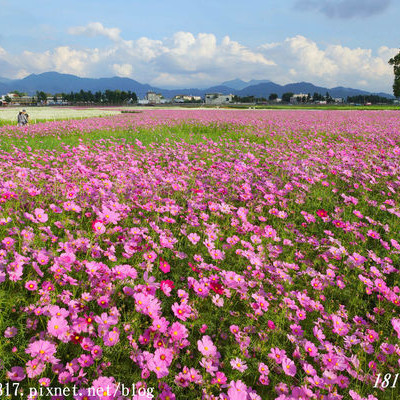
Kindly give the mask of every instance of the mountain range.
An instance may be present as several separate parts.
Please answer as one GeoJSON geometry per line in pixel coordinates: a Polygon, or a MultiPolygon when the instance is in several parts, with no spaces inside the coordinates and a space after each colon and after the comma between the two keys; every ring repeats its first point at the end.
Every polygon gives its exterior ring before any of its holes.
{"type": "Polygon", "coordinates": [[[347,96],[365,95],[374,94],[389,98],[395,98],[387,93],[373,93],[357,89],[341,87],[328,88],[319,86],[306,82],[293,83],[284,85],[277,84],[268,80],[252,80],[247,82],[237,79],[223,82],[219,85],[203,89],[194,88],[182,89],[166,89],[154,87],[148,84],[144,84],[129,78],[114,77],[108,78],[83,78],[69,74],[62,74],[55,72],[46,72],[39,74],[32,74],[22,79],[12,80],[0,77],[0,94],[5,94],[8,92],[15,90],[33,95],[38,91],[43,91],[51,94],[77,92],[81,90],[89,91],[122,90],[135,92],[138,98],[143,98],[148,91],[154,91],[161,94],[166,98],[171,98],[177,95],[181,94],[200,96],[204,97],[205,93],[211,93],[234,94],[242,97],[247,96],[263,97],[267,98],[271,93],[275,93],[280,97],[287,92],[310,94],[318,93],[324,95],[328,92],[334,98],[338,97],[347,98],[347,96]]]}

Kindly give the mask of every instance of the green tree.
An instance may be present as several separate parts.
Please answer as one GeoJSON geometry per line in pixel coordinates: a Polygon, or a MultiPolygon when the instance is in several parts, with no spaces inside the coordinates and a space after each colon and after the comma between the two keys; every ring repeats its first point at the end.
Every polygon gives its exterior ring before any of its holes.
{"type": "Polygon", "coordinates": [[[17,90],[13,90],[15,91],[9,92],[15,94],[19,97],[22,97],[28,95],[24,92],[21,92],[17,90]]]}
{"type": "Polygon", "coordinates": [[[314,102],[316,101],[320,101],[324,100],[324,95],[323,97],[320,93],[314,92],[313,96],[313,100],[314,102]]]}
{"type": "Polygon", "coordinates": [[[10,96],[6,95],[5,97],[5,101],[6,103],[10,103],[12,100],[10,96]]]}
{"type": "Polygon", "coordinates": [[[326,92],[325,101],[326,99],[327,103],[334,103],[334,100],[329,93],[330,92],[326,92]]]}
{"type": "Polygon", "coordinates": [[[400,97],[400,51],[397,55],[389,60],[389,64],[393,66],[394,74],[393,93],[395,97],[400,97]]]}
{"type": "Polygon", "coordinates": [[[38,102],[46,102],[47,100],[47,94],[45,92],[41,91],[37,91],[36,94],[36,95],[38,102]]]}
{"type": "Polygon", "coordinates": [[[282,101],[285,102],[289,103],[290,102],[290,98],[295,94],[291,92],[285,92],[287,93],[283,93],[282,97],[282,101]]]}
{"type": "Polygon", "coordinates": [[[274,93],[272,93],[270,94],[268,99],[271,101],[273,101],[277,99],[278,98],[278,94],[274,93]]]}

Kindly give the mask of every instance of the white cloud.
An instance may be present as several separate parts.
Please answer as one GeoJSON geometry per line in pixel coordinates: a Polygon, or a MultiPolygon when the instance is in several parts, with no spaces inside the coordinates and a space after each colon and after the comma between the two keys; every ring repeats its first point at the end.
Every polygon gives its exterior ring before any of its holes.
{"type": "Polygon", "coordinates": [[[18,65],[34,72],[57,71],[57,72],[75,74],[82,76],[88,76],[88,70],[92,64],[93,65],[99,62],[103,57],[98,49],[82,50],[73,49],[67,46],[60,46],[62,47],[57,47],[53,50],[40,53],[36,53],[28,51],[24,51],[21,56],[16,58],[18,65]]]}
{"type": "Polygon", "coordinates": [[[300,35],[287,39],[278,45],[271,46],[267,44],[260,47],[265,55],[274,59],[279,67],[273,70],[274,74],[268,78],[283,83],[289,83],[295,79],[313,83],[317,85],[330,87],[339,86],[356,87],[361,84],[365,88],[372,91],[386,91],[390,93],[393,77],[393,72],[387,62],[390,56],[397,54],[396,49],[390,49],[384,46],[379,49],[375,55],[371,49],[351,48],[340,45],[329,45],[325,47],[320,46],[314,41],[300,35]]]}
{"type": "Polygon", "coordinates": [[[104,36],[114,41],[120,41],[120,28],[106,28],[99,22],[93,22],[85,26],[71,27],[68,31],[69,34],[74,35],[82,35],[90,37],[100,36],[104,36]]]}
{"type": "Polygon", "coordinates": [[[131,77],[132,75],[133,69],[132,65],[128,64],[113,64],[113,69],[118,77],[131,77]]]}
{"type": "Polygon", "coordinates": [[[281,42],[265,43],[257,48],[250,48],[226,36],[219,40],[213,33],[202,33],[195,35],[190,32],[177,32],[171,37],[158,40],[146,37],[128,40],[121,38],[119,28],[107,28],[99,23],[92,23],[84,27],[75,27],[70,30],[71,34],[100,35],[108,37],[111,41],[108,46],[97,48],[76,48],[69,46],[61,46],[42,52],[25,51],[19,54],[12,54],[0,47],[0,61],[1,75],[11,78],[17,78],[32,73],[51,71],[74,74],[84,77],[100,77],[113,76],[130,77],[141,82],[158,86],[189,87],[204,87],[235,78],[239,78],[247,81],[253,79],[268,79],[280,84],[303,81],[307,81],[317,85],[330,87],[339,86],[356,87],[361,84],[367,90],[392,92],[393,72],[387,61],[396,54],[399,50],[382,46],[375,52],[370,49],[360,48],[352,48],[337,44],[322,46],[310,39],[300,35],[287,38],[281,42]]]}
{"type": "Polygon", "coordinates": [[[320,78],[329,75],[336,74],[338,71],[338,67],[331,59],[327,57],[325,52],[319,49],[316,43],[300,35],[295,37],[286,39],[285,43],[289,48],[289,52],[295,60],[296,65],[301,67],[313,76],[320,78]]]}
{"type": "Polygon", "coordinates": [[[378,50],[378,52],[379,56],[385,60],[388,60],[396,55],[399,51],[399,49],[397,48],[389,48],[386,46],[381,46],[378,50]]]}

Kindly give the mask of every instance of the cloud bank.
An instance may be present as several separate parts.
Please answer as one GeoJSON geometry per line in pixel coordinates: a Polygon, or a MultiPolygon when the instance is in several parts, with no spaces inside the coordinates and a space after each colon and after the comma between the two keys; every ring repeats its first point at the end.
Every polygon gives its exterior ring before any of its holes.
{"type": "Polygon", "coordinates": [[[342,18],[342,19],[371,17],[385,11],[390,5],[392,0],[297,0],[294,7],[299,10],[312,11],[314,10],[319,12],[330,18],[342,18]]]}
{"type": "Polygon", "coordinates": [[[281,84],[302,81],[306,81],[329,87],[340,86],[357,87],[373,91],[391,91],[393,72],[387,62],[389,58],[397,54],[398,50],[383,46],[374,53],[371,49],[351,48],[337,44],[323,47],[313,40],[300,35],[288,38],[280,42],[266,43],[256,48],[250,48],[226,36],[219,40],[213,33],[202,33],[195,35],[190,32],[177,32],[170,37],[159,40],[142,37],[135,40],[124,40],[118,28],[108,28],[97,22],[81,27],[73,27],[68,30],[71,35],[98,36],[107,38],[104,47],[74,48],[70,46],[61,46],[42,52],[25,51],[19,54],[13,54],[0,47],[0,65],[5,73],[4,77],[19,78],[31,73],[50,71],[73,74],[84,77],[97,77],[114,76],[129,77],[141,82],[163,87],[204,87],[216,84],[229,79],[240,78],[244,80],[257,79],[268,79],[281,84]]]}

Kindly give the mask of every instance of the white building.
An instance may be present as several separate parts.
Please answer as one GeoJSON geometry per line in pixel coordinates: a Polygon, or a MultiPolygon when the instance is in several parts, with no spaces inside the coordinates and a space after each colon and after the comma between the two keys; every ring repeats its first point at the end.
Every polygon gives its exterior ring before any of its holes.
{"type": "Polygon", "coordinates": [[[300,94],[295,94],[291,97],[290,98],[290,103],[293,104],[302,102],[303,97],[304,98],[307,99],[308,95],[309,94],[298,93],[300,94]]]}
{"type": "Polygon", "coordinates": [[[205,95],[205,104],[219,105],[223,104],[227,104],[233,101],[233,97],[235,97],[231,94],[226,95],[219,93],[210,93],[205,95]]]}
{"type": "Polygon", "coordinates": [[[160,94],[154,93],[156,92],[148,91],[145,98],[148,102],[148,104],[161,104],[163,96],[160,94]]]}
{"type": "Polygon", "coordinates": [[[171,100],[175,103],[193,102],[197,102],[201,101],[201,97],[200,96],[186,95],[177,95],[171,100]]]}

